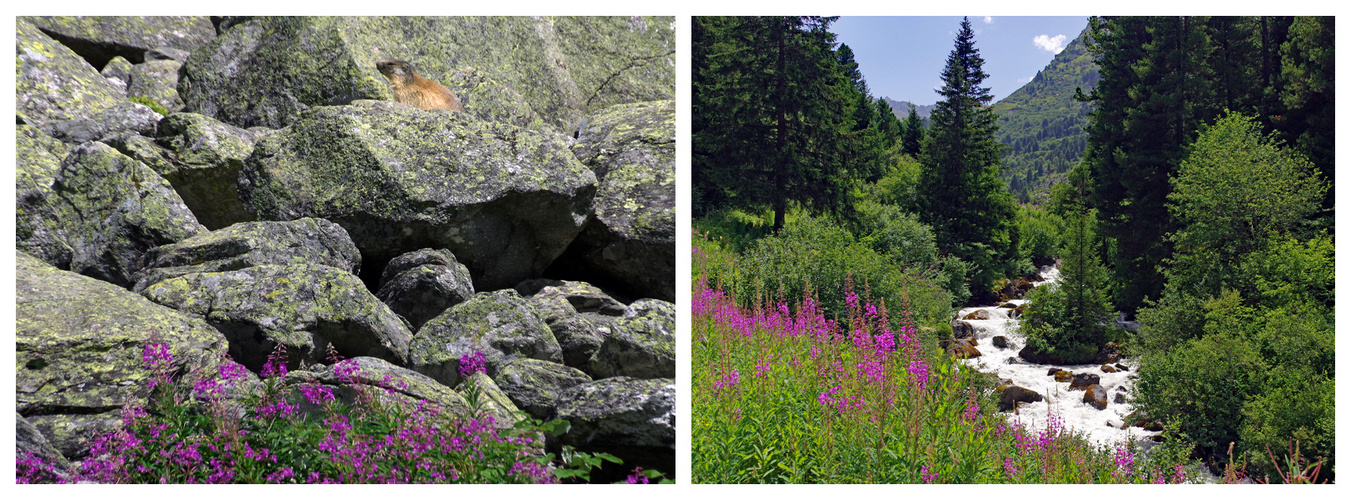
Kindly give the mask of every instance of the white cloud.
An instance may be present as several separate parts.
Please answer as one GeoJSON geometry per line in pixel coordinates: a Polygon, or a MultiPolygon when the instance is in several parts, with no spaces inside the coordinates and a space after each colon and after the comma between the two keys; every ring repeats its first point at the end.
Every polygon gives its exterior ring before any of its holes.
{"type": "Polygon", "coordinates": [[[1061,50],[1065,50],[1065,35],[1057,35],[1053,36],[1041,35],[1036,35],[1036,38],[1032,39],[1032,43],[1034,43],[1043,50],[1049,51],[1057,54],[1061,53],[1061,50]]]}
{"type": "Polygon", "coordinates": [[[1029,82],[1033,79],[1035,75],[1034,76],[1030,76],[1025,78],[1020,78],[1016,81],[1021,84],[1025,84],[1029,82]]]}
{"type": "Polygon", "coordinates": [[[987,24],[992,24],[994,21],[992,16],[984,16],[984,23],[987,24]]]}
{"type": "Polygon", "coordinates": [[[1033,40],[1034,44],[1043,50],[1049,51],[1057,54],[1065,48],[1067,38],[1064,34],[1053,37],[1049,37],[1048,35],[1038,35],[1033,40]]]}

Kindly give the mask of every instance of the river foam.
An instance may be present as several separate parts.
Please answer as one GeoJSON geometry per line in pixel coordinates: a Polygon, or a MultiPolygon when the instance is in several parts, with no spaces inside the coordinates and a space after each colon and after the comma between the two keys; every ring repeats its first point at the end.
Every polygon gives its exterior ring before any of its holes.
{"type": "MultiPolygon", "coordinates": [[[[1040,393],[1045,399],[1039,402],[1022,404],[1010,418],[1030,430],[1045,429],[1050,414],[1061,418],[1064,426],[1100,445],[1114,447],[1133,437],[1138,441],[1150,442],[1149,438],[1157,434],[1139,427],[1121,428],[1127,417],[1134,409],[1128,400],[1135,382],[1138,365],[1132,360],[1120,361],[1128,369],[1111,373],[1104,372],[1099,364],[1073,365],[1054,365],[1030,363],[1018,356],[1018,351],[1026,345],[1026,337],[1017,331],[1018,319],[1008,317],[1012,308],[995,306],[962,308],[958,313],[958,320],[977,310],[988,311],[990,320],[962,320],[972,325],[981,356],[963,360],[967,364],[1011,383],[1040,393]],[[1085,390],[1070,390],[1070,382],[1058,382],[1047,372],[1052,368],[1059,368],[1076,374],[1085,373],[1097,375],[1100,379],[1099,384],[1106,389],[1108,402],[1106,409],[1100,410],[1083,401],[1085,390]],[[1009,343],[1006,348],[995,347],[993,339],[1003,335],[1009,343]],[[1116,403],[1117,394],[1126,394],[1126,403],[1116,403]]],[[[1035,283],[1038,287],[1059,281],[1059,270],[1051,265],[1040,269],[1045,281],[1035,283]]],[[[1024,304],[1026,300],[1011,300],[1013,306],[1024,304]]]]}

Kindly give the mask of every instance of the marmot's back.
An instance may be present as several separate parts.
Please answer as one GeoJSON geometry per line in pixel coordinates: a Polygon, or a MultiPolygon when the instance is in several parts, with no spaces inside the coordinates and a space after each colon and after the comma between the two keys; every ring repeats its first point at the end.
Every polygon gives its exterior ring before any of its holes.
{"type": "Polygon", "coordinates": [[[394,92],[395,101],[415,106],[425,110],[440,110],[463,111],[463,107],[457,96],[444,86],[434,81],[422,77],[415,72],[410,63],[400,60],[381,60],[376,63],[377,70],[389,80],[390,87],[394,92]]]}

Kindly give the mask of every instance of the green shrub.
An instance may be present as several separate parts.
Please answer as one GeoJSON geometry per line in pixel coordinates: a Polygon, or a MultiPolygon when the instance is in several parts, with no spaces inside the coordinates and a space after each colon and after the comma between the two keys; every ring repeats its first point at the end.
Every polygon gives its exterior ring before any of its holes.
{"type": "Polygon", "coordinates": [[[917,325],[945,321],[951,310],[952,298],[950,293],[922,277],[909,273],[865,244],[858,242],[850,232],[824,218],[803,216],[785,226],[781,234],[760,239],[742,256],[744,285],[738,285],[737,296],[746,304],[759,296],[792,300],[803,297],[809,286],[830,317],[845,317],[846,278],[851,279],[857,289],[868,291],[871,296],[883,300],[888,308],[898,310],[907,299],[917,325]]]}
{"type": "Polygon", "coordinates": [[[1177,424],[1184,438],[1197,445],[1206,456],[1218,459],[1223,457],[1229,443],[1238,440],[1238,431],[1243,425],[1243,408],[1249,397],[1261,387],[1261,374],[1264,370],[1263,362],[1254,345],[1241,337],[1226,332],[1187,341],[1165,354],[1147,356],[1141,364],[1137,389],[1137,405],[1152,415],[1165,416],[1177,424]]]}
{"type": "Polygon", "coordinates": [[[916,214],[903,211],[901,207],[870,202],[861,202],[858,208],[857,234],[860,242],[889,259],[896,265],[904,268],[911,274],[922,277],[952,295],[954,305],[964,304],[971,294],[966,282],[966,277],[972,267],[957,257],[949,255],[939,255],[932,229],[919,221],[916,214]]]}
{"type": "Polygon", "coordinates": [[[1046,265],[1053,261],[1057,255],[1061,244],[1061,234],[1064,221],[1060,216],[1039,207],[1024,205],[1018,207],[1015,221],[1020,236],[1019,243],[1019,254],[1038,265],[1046,265]]]}

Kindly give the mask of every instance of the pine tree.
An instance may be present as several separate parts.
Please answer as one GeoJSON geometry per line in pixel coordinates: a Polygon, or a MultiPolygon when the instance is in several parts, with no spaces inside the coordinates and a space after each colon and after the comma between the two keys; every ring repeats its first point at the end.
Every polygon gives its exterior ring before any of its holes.
{"type": "Polygon", "coordinates": [[[838,210],[855,175],[850,169],[857,163],[844,159],[849,147],[844,132],[854,127],[855,91],[839,66],[834,46],[836,37],[826,29],[836,18],[806,17],[696,17],[693,30],[695,39],[693,97],[696,118],[693,122],[694,199],[703,213],[715,206],[733,206],[774,210],[774,230],[781,230],[790,201],[819,210],[838,210]]]}
{"type": "Polygon", "coordinates": [[[1164,288],[1164,278],[1158,266],[1172,255],[1172,246],[1164,236],[1177,228],[1166,207],[1170,176],[1182,158],[1199,125],[1218,115],[1214,73],[1210,65],[1214,48],[1207,35],[1207,19],[1182,17],[1090,18],[1090,36],[1102,78],[1086,98],[1095,102],[1083,164],[1094,181],[1090,197],[1092,206],[1098,210],[1102,234],[1113,241],[1113,254],[1108,258],[1116,289],[1116,307],[1132,312],[1148,298],[1157,298],[1164,288]]]}
{"type": "Polygon", "coordinates": [[[943,85],[937,92],[943,96],[930,116],[931,126],[922,144],[921,160],[922,168],[918,185],[920,213],[925,223],[933,227],[941,249],[976,266],[971,282],[973,295],[989,292],[995,278],[1016,272],[1017,244],[1014,204],[1000,176],[1000,158],[1005,148],[995,139],[997,117],[988,106],[992,98],[988,88],[980,86],[988,75],[982,69],[983,59],[976,47],[970,21],[964,18],[942,75],[943,85]]]}
{"type": "Polygon", "coordinates": [[[903,123],[902,142],[902,149],[904,153],[916,158],[920,156],[922,142],[926,132],[923,120],[919,117],[913,104],[910,104],[908,114],[906,119],[903,123]]]}

